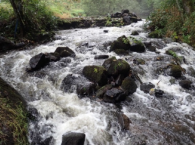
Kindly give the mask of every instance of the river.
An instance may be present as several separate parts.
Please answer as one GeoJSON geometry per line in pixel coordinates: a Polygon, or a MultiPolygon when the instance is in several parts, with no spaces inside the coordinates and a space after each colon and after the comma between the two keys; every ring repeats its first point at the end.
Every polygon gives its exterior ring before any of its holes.
{"type": "MultiPolygon", "coordinates": [[[[139,144],[156,145],[195,145],[195,93],[194,89],[188,90],[183,89],[177,81],[172,85],[169,80],[173,78],[166,74],[157,74],[155,70],[160,67],[169,63],[173,56],[165,54],[166,50],[173,48],[178,50],[177,54],[185,57],[185,62],[180,65],[187,70],[190,68],[195,68],[195,53],[189,45],[182,43],[168,42],[168,40],[147,38],[148,33],[143,29],[145,21],[140,22],[119,28],[115,27],[92,28],[86,29],[75,29],[59,31],[56,34],[57,40],[41,45],[29,50],[11,52],[5,55],[0,56],[0,75],[5,80],[19,92],[28,103],[28,108],[35,108],[38,112],[36,120],[29,123],[29,141],[43,140],[52,136],[53,138],[52,145],[60,145],[62,141],[62,135],[68,131],[81,132],[86,134],[85,145],[135,145],[139,144]],[[104,60],[95,60],[94,55],[105,54],[119,58],[125,59],[129,63],[131,67],[137,71],[139,76],[143,82],[151,82],[166,93],[166,97],[160,98],[144,93],[139,87],[135,93],[129,97],[133,101],[124,101],[119,106],[117,105],[90,100],[88,97],[79,99],[75,91],[72,93],[65,93],[60,90],[61,82],[69,73],[77,76],[81,75],[83,67],[89,65],[102,65],[104,60]],[[140,34],[134,37],[140,40],[153,42],[156,46],[158,53],[147,51],[144,53],[138,53],[134,52],[127,56],[118,56],[113,52],[109,52],[109,47],[105,47],[105,43],[114,40],[123,35],[130,36],[131,32],[137,30],[140,34]],[[25,71],[29,64],[29,60],[34,56],[40,53],[54,52],[58,46],[69,46],[76,54],[76,58],[64,58],[56,62],[52,62],[44,68],[36,72],[30,74],[25,71]],[[118,122],[117,115],[121,112],[125,114],[132,122],[128,131],[123,130],[118,122]],[[136,65],[132,63],[134,58],[141,58],[145,60],[146,65],[136,65]],[[162,61],[155,61],[160,56],[164,58],[162,61]],[[88,42],[89,46],[81,45],[88,42]],[[103,31],[108,29],[108,34],[103,31]]],[[[195,83],[195,78],[187,73],[183,75],[195,83]]]]}

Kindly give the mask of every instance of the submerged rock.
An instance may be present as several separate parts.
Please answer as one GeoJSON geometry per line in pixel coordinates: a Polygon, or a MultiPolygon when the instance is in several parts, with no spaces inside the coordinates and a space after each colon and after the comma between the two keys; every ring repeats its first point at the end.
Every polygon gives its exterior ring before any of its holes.
{"type": "Polygon", "coordinates": [[[148,83],[144,83],[140,85],[140,90],[141,90],[146,93],[150,93],[148,92],[153,88],[155,88],[155,85],[150,82],[148,83]]]}
{"type": "Polygon", "coordinates": [[[154,95],[157,97],[163,97],[164,91],[157,89],[155,89],[154,95]]]}
{"type": "Polygon", "coordinates": [[[190,89],[192,84],[192,81],[188,80],[183,80],[179,82],[179,84],[182,88],[186,89],[190,89]]]}
{"type": "Polygon", "coordinates": [[[122,129],[129,130],[130,124],[131,122],[129,118],[124,114],[120,113],[118,117],[119,121],[120,126],[121,124],[122,129]]]}
{"type": "Polygon", "coordinates": [[[55,51],[55,53],[59,53],[60,57],[75,57],[76,55],[73,50],[72,50],[68,47],[58,47],[55,51]]]}
{"type": "Polygon", "coordinates": [[[97,83],[101,86],[105,85],[107,82],[107,73],[105,68],[101,66],[85,66],[83,70],[83,74],[86,78],[95,83],[97,83]]]}
{"type": "Polygon", "coordinates": [[[62,141],[61,145],[84,145],[85,139],[85,134],[83,133],[69,132],[65,134],[62,136],[62,141]]]}
{"type": "Polygon", "coordinates": [[[47,57],[46,56],[45,54],[41,53],[37,55],[36,55],[30,59],[29,64],[32,70],[37,70],[42,68],[46,66],[50,61],[51,60],[47,57]]]}
{"type": "Polygon", "coordinates": [[[121,86],[123,90],[124,90],[127,95],[134,94],[132,93],[136,92],[137,86],[134,80],[130,77],[126,77],[123,81],[121,86]]]}
{"type": "Polygon", "coordinates": [[[110,57],[107,55],[97,55],[93,58],[96,59],[106,59],[110,57]]]}

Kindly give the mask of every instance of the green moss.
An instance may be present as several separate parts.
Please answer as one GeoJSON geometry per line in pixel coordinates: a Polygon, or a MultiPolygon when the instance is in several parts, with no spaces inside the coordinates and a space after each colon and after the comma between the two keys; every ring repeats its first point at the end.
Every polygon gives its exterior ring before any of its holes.
{"type": "Polygon", "coordinates": [[[183,69],[182,70],[181,66],[177,65],[173,65],[171,68],[171,75],[176,78],[177,78],[181,77],[183,69]]]}
{"type": "Polygon", "coordinates": [[[115,53],[119,55],[128,55],[130,53],[126,50],[122,49],[118,49],[114,50],[115,53]]]}
{"type": "Polygon", "coordinates": [[[182,61],[182,57],[178,56],[173,50],[168,50],[167,49],[166,54],[173,56],[175,59],[176,60],[180,62],[182,61]]]}
{"type": "Polygon", "coordinates": [[[101,86],[107,83],[107,77],[105,68],[101,66],[86,66],[85,68],[84,66],[83,72],[84,76],[90,80],[94,82],[99,84],[101,86]]]}

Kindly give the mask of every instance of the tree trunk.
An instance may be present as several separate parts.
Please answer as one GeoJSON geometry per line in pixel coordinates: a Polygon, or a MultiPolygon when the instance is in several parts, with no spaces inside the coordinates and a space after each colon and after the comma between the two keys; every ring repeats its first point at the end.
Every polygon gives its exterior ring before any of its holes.
{"type": "Polygon", "coordinates": [[[19,20],[21,29],[22,35],[24,35],[26,28],[24,17],[22,5],[22,0],[10,0],[10,2],[18,19],[19,20]]]}

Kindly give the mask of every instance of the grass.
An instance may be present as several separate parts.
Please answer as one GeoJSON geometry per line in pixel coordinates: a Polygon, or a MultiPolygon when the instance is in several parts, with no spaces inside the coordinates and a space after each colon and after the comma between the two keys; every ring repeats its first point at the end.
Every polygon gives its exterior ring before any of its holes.
{"type": "Polygon", "coordinates": [[[5,145],[8,143],[13,143],[16,145],[27,145],[28,143],[27,136],[26,136],[28,131],[27,126],[28,128],[26,113],[23,108],[22,105],[18,105],[13,107],[13,104],[6,98],[1,98],[1,95],[0,98],[0,124],[1,128],[3,128],[0,132],[0,143],[1,145],[5,145]],[[12,138],[9,137],[12,136],[12,138]]]}

